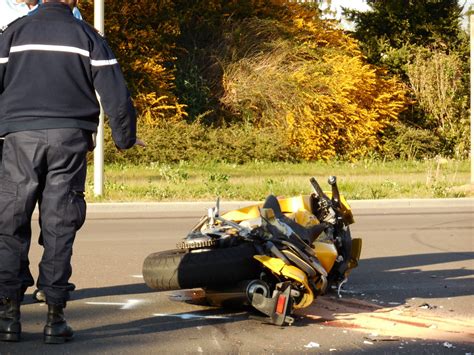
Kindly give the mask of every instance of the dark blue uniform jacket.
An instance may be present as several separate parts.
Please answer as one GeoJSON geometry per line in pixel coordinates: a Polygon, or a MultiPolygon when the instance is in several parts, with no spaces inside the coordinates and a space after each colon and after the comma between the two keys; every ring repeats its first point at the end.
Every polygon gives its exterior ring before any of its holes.
{"type": "Polygon", "coordinates": [[[76,19],[67,5],[60,3],[44,3],[33,15],[24,17],[11,24],[0,36],[0,137],[11,132],[19,131],[58,128],[79,128],[92,131],[97,131],[99,112],[99,105],[96,94],[98,93],[105,112],[108,115],[114,141],[119,148],[124,149],[133,146],[136,140],[136,116],[128,89],[117,61],[105,40],[96,30],[85,22],[76,19]]]}

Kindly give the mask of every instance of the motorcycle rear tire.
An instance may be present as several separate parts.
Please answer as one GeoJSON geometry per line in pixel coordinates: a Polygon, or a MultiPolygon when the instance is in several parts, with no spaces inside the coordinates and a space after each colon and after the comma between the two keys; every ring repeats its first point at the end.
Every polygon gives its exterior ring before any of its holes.
{"type": "Polygon", "coordinates": [[[143,266],[143,273],[144,281],[150,288],[161,291],[183,289],[213,287],[219,287],[229,285],[233,285],[243,280],[258,278],[260,273],[260,265],[253,257],[256,253],[255,248],[250,244],[246,243],[235,247],[213,249],[197,252],[191,252],[183,250],[172,250],[150,254],[145,260],[143,266]]]}

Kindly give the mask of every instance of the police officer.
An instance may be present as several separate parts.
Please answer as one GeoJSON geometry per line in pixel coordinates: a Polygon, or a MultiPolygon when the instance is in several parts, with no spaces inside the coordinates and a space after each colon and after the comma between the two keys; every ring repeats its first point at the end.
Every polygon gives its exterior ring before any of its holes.
{"type": "Polygon", "coordinates": [[[62,343],[72,338],[73,332],[64,317],[64,309],[74,286],[70,281],[72,248],[76,233],[84,223],[86,207],[84,197],[86,170],[86,153],[93,147],[92,136],[98,126],[99,106],[95,91],[99,94],[110,124],[114,141],[118,149],[128,149],[135,145],[144,145],[136,136],[136,116],[129,93],[118,63],[106,42],[90,25],[74,18],[72,12],[77,0],[46,0],[32,16],[24,17],[11,24],[0,37],[0,137],[4,138],[2,160],[0,166],[0,304],[0,341],[19,341],[21,336],[20,305],[26,288],[34,283],[29,270],[28,251],[31,238],[31,217],[37,201],[40,209],[44,251],[39,267],[38,287],[45,291],[48,313],[44,333],[44,343],[62,343]]]}

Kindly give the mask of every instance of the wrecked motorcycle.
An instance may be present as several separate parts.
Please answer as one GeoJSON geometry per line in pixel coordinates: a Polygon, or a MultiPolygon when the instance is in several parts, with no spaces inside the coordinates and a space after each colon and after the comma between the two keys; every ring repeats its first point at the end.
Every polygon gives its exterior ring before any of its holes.
{"type": "Polygon", "coordinates": [[[248,305],[266,315],[267,322],[278,325],[292,324],[294,320],[292,316],[294,310],[308,307],[318,295],[322,295],[333,289],[340,295],[341,287],[346,281],[351,270],[357,266],[363,241],[358,238],[352,239],[349,227],[354,221],[350,207],[345,199],[339,192],[335,176],[331,176],[328,181],[332,191],[324,193],[315,178],[310,179],[313,191],[310,195],[282,198],[271,195],[262,203],[220,214],[218,201],[183,240],[178,242],[177,249],[150,254],[145,260],[143,266],[143,278],[150,288],[161,291],[183,289],[202,288],[209,304],[216,306],[248,305]]]}

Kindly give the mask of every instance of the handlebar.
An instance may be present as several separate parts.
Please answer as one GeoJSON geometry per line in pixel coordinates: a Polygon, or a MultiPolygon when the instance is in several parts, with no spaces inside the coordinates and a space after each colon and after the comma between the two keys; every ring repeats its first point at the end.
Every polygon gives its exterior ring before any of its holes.
{"type": "Polygon", "coordinates": [[[341,207],[340,202],[340,195],[339,190],[337,184],[337,180],[336,176],[330,176],[328,179],[328,184],[331,185],[332,191],[332,200],[335,206],[335,207],[339,208],[341,207]]]}

